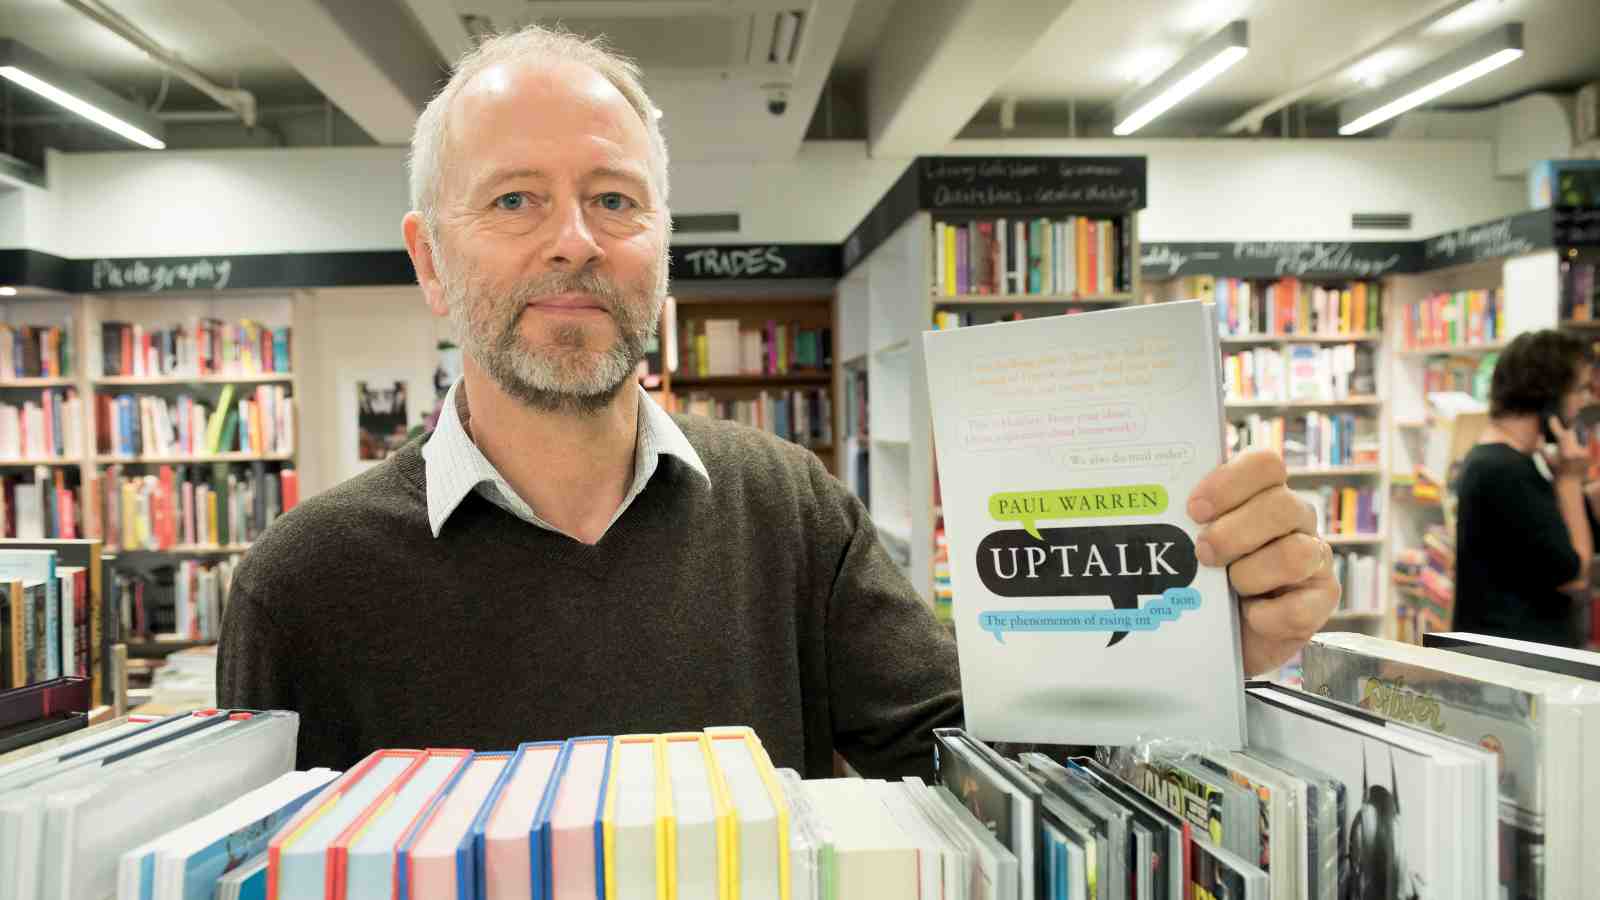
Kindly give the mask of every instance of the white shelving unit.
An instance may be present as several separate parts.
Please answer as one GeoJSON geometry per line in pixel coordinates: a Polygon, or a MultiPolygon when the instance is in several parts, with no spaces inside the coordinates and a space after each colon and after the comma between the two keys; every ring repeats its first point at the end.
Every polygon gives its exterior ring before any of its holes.
{"type": "MultiPolygon", "coordinates": [[[[931,328],[936,310],[1017,309],[1040,315],[1059,313],[1066,308],[1105,308],[1129,303],[1137,296],[1138,276],[1135,265],[1135,290],[1124,294],[1091,297],[1023,295],[935,295],[931,274],[934,266],[933,225],[939,217],[924,210],[913,215],[840,282],[838,293],[845,363],[867,368],[870,435],[869,510],[885,543],[925,601],[933,604],[934,534],[942,512],[934,504],[935,456],[921,336],[931,328]],[[857,345],[857,327],[866,335],[865,347],[857,345]]],[[[1137,215],[1124,214],[1129,223],[1133,259],[1138,259],[1137,215]]]]}

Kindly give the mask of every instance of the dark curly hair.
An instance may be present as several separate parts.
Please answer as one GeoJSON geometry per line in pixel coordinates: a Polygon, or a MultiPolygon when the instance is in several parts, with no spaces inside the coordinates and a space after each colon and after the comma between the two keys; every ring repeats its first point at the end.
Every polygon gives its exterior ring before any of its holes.
{"type": "Polygon", "coordinates": [[[1500,355],[1492,375],[1490,393],[1490,415],[1496,417],[1521,414],[1539,414],[1560,403],[1563,396],[1583,374],[1582,367],[1592,362],[1588,347],[1576,336],[1549,329],[1519,334],[1500,355]]]}

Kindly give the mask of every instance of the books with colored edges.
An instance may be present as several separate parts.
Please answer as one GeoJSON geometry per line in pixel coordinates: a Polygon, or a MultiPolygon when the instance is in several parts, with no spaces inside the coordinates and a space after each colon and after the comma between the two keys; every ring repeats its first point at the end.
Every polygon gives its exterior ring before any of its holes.
{"type": "Polygon", "coordinates": [[[724,896],[721,892],[730,863],[731,804],[720,778],[714,776],[716,765],[708,737],[701,731],[662,734],[672,802],[675,850],[672,860],[675,874],[674,884],[679,900],[712,900],[724,896]]]}
{"type": "Polygon", "coordinates": [[[22,684],[38,680],[52,680],[62,676],[59,581],[56,575],[57,555],[53,550],[19,549],[0,545],[0,580],[23,579],[25,583],[40,582],[44,584],[44,622],[35,622],[38,611],[34,605],[25,605],[22,620],[25,633],[33,635],[32,647],[36,648],[37,660],[32,671],[34,677],[27,678],[22,684]]]}
{"type": "Polygon", "coordinates": [[[609,737],[569,738],[566,761],[548,818],[539,824],[545,831],[549,855],[547,900],[592,900],[601,896],[604,884],[603,831],[602,823],[606,782],[613,742],[609,737]]]}
{"type": "Polygon", "coordinates": [[[1341,887],[1347,889],[1358,872],[1366,890],[1381,890],[1381,895],[1471,898],[1498,896],[1498,854],[1494,755],[1479,748],[1383,720],[1350,706],[1337,705],[1306,693],[1260,683],[1246,690],[1252,746],[1290,755],[1346,783],[1351,799],[1341,826],[1346,835],[1346,863],[1341,887]]]}
{"type": "Polygon", "coordinates": [[[123,854],[119,863],[117,893],[118,900],[208,900],[222,875],[265,851],[268,839],[303,805],[339,773],[326,768],[290,772],[224,806],[123,854]]]}
{"type": "Polygon", "coordinates": [[[413,900],[473,900],[477,895],[476,854],[472,831],[473,822],[513,755],[510,751],[474,753],[437,795],[402,841],[397,860],[398,882],[396,896],[413,900]]]}
{"type": "Polygon", "coordinates": [[[405,775],[422,763],[426,753],[416,750],[381,750],[370,754],[301,809],[269,842],[268,895],[275,900],[297,900],[326,895],[336,876],[332,864],[332,847],[347,828],[375,810],[405,775]]]}
{"type": "Polygon", "coordinates": [[[566,759],[566,742],[560,741],[522,743],[502,772],[471,827],[478,860],[478,891],[481,900],[530,900],[545,896],[549,855],[541,822],[548,819],[560,773],[566,759]]]}
{"type": "Polygon", "coordinates": [[[750,728],[707,728],[706,732],[732,807],[734,824],[732,853],[735,863],[730,873],[738,884],[736,895],[743,900],[789,900],[788,811],[768,755],[750,728]]]}
{"type": "Polygon", "coordinates": [[[37,856],[38,886],[43,896],[83,900],[111,895],[116,890],[118,861],[125,852],[156,834],[184,824],[292,770],[299,720],[295,712],[208,711],[200,717],[221,720],[221,724],[104,757],[98,769],[81,769],[71,774],[91,775],[75,784],[35,785],[36,811],[42,813],[37,856]]]}
{"type": "Polygon", "coordinates": [[[967,732],[982,740],[1075,745],[1127,744],[1154,734],[1238,749],[1245,742],[1238,608],[1223,568],[1200,565],[1194,553],[1200,526],[1186,512],[1191,491],[1224,457],[1221,357],[1213,310],[1201,302],[1185,301],[924,333],[923,340],[951,573],[967,732]]]}
{"type": "Polygon", "coordinates": [[[605,896],[610,900],[665,900],[674,893],[672,801],[666,761],[666,742],[660,735],[619,735],[614,742],[606,792],[603,827],[605,878],[605,896]]]}
{"type": "Polygon", "coordinates": [[[428,751],[424,760],[370,816],[351,824],[334,844],[343,848],[342,878],[334,878],[331,900],[389,900],[397,890],[396,869],[399,847],[405,835],[444,786],[465,764],[472,754],[469,750],[436,749],[428,751]]]}
{"type": "Polygon", "coordinates": [[[1334,633],[1316,636],[1304,651],[1305,690],[1360,707],[1382,718],[1481,745],[1499,757],[1499,824],[1502,866],[1500,878],[1502,892],[1513,899],[1576,896],[1600,879],[1600,859],[1592,850],[1600,840],[1600,814],[1588,802],[1572,802],[1572,798],[1595,796],[1600,787],[1596,747],[1600,747],[1600,683],[1461,652],[1455,648],[1420,647],[1356,634],[1334,633]]]}

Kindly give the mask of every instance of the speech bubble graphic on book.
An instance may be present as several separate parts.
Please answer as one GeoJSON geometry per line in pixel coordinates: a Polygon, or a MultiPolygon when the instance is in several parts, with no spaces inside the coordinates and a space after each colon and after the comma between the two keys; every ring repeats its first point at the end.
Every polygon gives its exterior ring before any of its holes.
{"type": "Polygon", "coordinates": [[[980,627],[1003,644],[1005,632],[1101,632],[1113,630],[1119,633],[1156,630],[1164,623],[1177,620],[1182,612],[1198,609],[1201,602],[1200,592],[1190,587],[1166,589],[1159,600],[1139,610],[999,610],[980,613],[980,627]]]}
{"type": "Polygon", "coordinates": [[[1084,617],[1092,627],[1036,629],[1039,630],[1112,631],[1107,647],[1116,645],[1132,631],[1151,630],[1178,617],[1158,610],[1180,611],[1199,607],[1198,591],[1168,596],[1169,589],[1190,587],[1199,571],[1193,542],[1183,529],[1167,523],[1143,523],[1133,525],[1006,530],[989,533],[978,545],[976,563],[980,580],[993,595],[1004,597],[1109,597],[1113,611],[1136,613],[1150,620],[1096,617],[1105,610],[1059,611],[1084,617]],[[1140,596],[1161,595],[1163,604],[1152,604],[1158,611],[1139,610],[1140,596]]]}
{"type": "Polygon", "coordinates": [[[989,500],[989,515],[996,521],[1014,521],[1022,524],[1027,534],[1037,540],[1043,540],[1037,525],[1037,520],[1159,515],[1168,508],[1167,490],[1157,483],[1096,488],[993,493],[989,500]]]}

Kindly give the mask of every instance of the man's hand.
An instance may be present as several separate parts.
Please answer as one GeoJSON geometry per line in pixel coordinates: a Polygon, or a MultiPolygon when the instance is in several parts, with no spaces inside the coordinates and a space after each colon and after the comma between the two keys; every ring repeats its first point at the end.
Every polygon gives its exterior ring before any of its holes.
{"type": "Polygon", "coordinates": [[[1244,452],[1208,474],[1194,489],[1188,503],[1188,515],[1203,527],[1196,544],[1197,557],[1203,565],[1228,567],[1230,581],[1240,597],[1243,664],[1247,677],[1267,672],[1287,662],[1324,623],[1338,603],[1342,590],[1333,575],[1331,547],[1319,537],[1314,509],[1288,490],[1285,463],[1277,453],[1258,450],[1244,452]]]}

